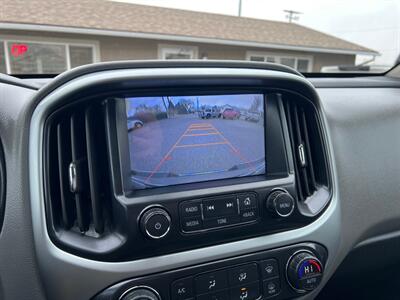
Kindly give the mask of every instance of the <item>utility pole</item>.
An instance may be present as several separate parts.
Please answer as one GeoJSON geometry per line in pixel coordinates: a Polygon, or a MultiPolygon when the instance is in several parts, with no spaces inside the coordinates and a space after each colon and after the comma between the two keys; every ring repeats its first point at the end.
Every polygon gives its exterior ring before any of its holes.
{"type": "Polygon", "coordinates": [[[240,17],[241,17],[242,11],[242,0],[239,0],[238,15],[240,17]]]}
{"type": "Polygon", "coordinates": [[[284,10],[285,14],[286,12],[286,17],[289,21],[289,23],[292,23],[294,21],[298,21],[299,19],[299,15],[303,13],[297,11],[291,10],[284,10]]]}

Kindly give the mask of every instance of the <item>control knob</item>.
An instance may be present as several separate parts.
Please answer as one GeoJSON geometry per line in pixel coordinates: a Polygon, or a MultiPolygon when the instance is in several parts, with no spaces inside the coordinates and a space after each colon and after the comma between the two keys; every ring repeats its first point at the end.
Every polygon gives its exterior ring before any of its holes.
{"type": "Polygon", "coordinates": [[[293,289],[300,293],[302,293],[314,290],[320,283],[322,278],[323,272],[323,268],[322,264],[316,256],[310,252],[305,250],[306,251],[300,251],[294,254],[289,260],[287,267],[287,278],[289,283],[293,289]]]}
{"type": "Polygon", "coordinates": [[[274,190],[268,195],[267,200],[267,209],[276,216],[279,217],[288,217],[293,213],[295,206],[295,201],[293,197],[286,190],[280,189],[278,190],[274,190]]]}
{"type": "Polygon", "coordinates": [[[169,214],[164,208],[160,207],[154,207],[146,210],[141,214],[140,221],[140,226],[143,234],[149,238],[154,239],[158,239],[162,238],[166,236],[170,230],[171,226],[171,219],[169,214]]]}
{"type": "Polygon", "coordinates": [[[149,287],[145,286],[138,286],[140,287],[135,287],[125,292],[119,299],[122,300],[161,300],[161,299],[157,291],[149,287]]]}

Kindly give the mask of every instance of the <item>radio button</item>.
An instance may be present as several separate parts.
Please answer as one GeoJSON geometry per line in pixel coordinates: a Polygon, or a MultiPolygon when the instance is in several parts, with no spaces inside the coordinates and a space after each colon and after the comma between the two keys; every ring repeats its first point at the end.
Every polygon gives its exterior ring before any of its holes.
{"type": "Polygon", "coordinates": [[[246,193],[248,194],[240,194],[238,195],[239,205],[240,210],[244,210],[246,209],[253,208],[257,207],[257,199],[255,194],[251,193],[246,193]]]}
{"type": "Polygon", "coordinates": [[[242,211],[241,212],[241,221],[244,222],[248,222],[256,220],[258,217],[258,209],[256,208],[254,209],[250,209],[242,211]]]}
{"type": "Polygon", "coordinates": [[[207,200],[203,201],[203,210],[204,218],[213,218],[222,216],[237,215],[238,213],[237,206],[237,202],[235,197],[227,197],[223,198],[218,198],[210,200],[207,200]]]}
{"type": "Polygon", "coordinates": [[[249,265],[245,265],[233,268],[229,270],[229,281],[231,286],[237,286],[242,285],[256,281],[258,281],[258,269],[256,264],[247,264],[249,265]]]}
{"type": "Polygon", "coordinates": [[[225,226],[235,224],[241,221],[240,220],[237,216],[227,216],[225,217],[221,217],[213,219],[204,220],[204,228],[212,228],[225,226]]]}
{"type": "Polygon", "coordinates": [[[185,218],[195,216],[201,215],[201,201],[186,201],[181,204],[180,209],[181,217],[185,218]]]}
{"type": "Polygon", "coordinates": [[[196,292],[197,294],[212,293],[212,292],[224,289],[228,287],[228,283],[227,274],[226,270],[220,270],[222,271],[218,271],[201,275],[195,278],[195,282],[196,292]]]}
{"type": "Polygon", "coordinates": [[[196,216],[194,217],[188,218],[184,218],[181,223],[183,231],[185,231],[187,232],[201,230],[203,227],[202,220],[201,216],[196,216]]]}

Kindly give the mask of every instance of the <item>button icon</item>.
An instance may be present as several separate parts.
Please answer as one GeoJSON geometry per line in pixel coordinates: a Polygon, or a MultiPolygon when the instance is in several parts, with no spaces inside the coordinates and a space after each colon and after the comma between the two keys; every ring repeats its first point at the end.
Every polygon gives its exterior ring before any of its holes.
{"type": "Polygon", "coordinates": [[[156,230],[160,230],[162,226],[161,223],[158,222],[154,224],[156,225],[154,226],[156,230]]]}
{"type": "Polygon", "coordinates": [[[248,293],[247,288],[243,288],[242,287],[241,292],[240,296],[239,296],[241,300],[247,299],[248,295],[248,293]]]}
{"type": "Polygon", "coordinates": [[[269,259],[261,262],[261,265],[262,275],[264,279],[268,279],[279,276],[279,272],[278,263],[276,259],[269,259]]]}
{"type": "Polygon", "coordinates": [[[251,204],[251,202],[250,197],[245,197],[243,204],[244,202],[244,206],[250,206],[251,204]]]}
{"type": "Polygon", "coordinates": [[[240,273],[238,279],[240,282],[241,282],[247,278],[247,273],[240,273]]]}
{"type": "Polygon", "coordinates": [[[275,284],[272,282],[270,282],[267,286],[268,290],[271,291],[275,290],[275,284]]]}
{"type": "Polygon", "coordinates": [[[194,296],[193,285],[193,278],[191,277],[187,277],[189,278],[185,278],[179,279],[173,282],[171,286],[171,300],[183,300],[191,298],[194,296]]]}
{"type": "Polygon", "coordinates": [[[230,293],[230,299],[233,300],[255,300],[259,298],[260,296],[259,282],[257,281],[254,282],[250,284],[240,285],[241,286],[231,288],[230,293]]]}
{"type": "Polygon", "coordinates": [[[216,280],[211,280],[209,281],[209,285],[208,289],[210,290],[215,287],[216,283],[216,280]]]}
{"type": "Polygon", "coordinates": [[[280,285],[279,278],[277,278],[273,279],[264,281],[263,285],[264,287],[264,291],[267,296],[267,298],[270,298],[280,293],[281,289],[280,290],[280,285]]]}
{"type": "Polygon", "coordinates": [[[207,208],[208,211],[214,211],[215,210],[215,206],[213,205],[208,205],[207,208]]]}
{"type": "Polygon", "coordinates": [[[228,287],[228,280],[227,271],[225,270],[218,270],[220,271],[212,272],[200,275],[195,278],[195,289],[198,295],[199,294],[203,294],[222,290],[228,287]]]}

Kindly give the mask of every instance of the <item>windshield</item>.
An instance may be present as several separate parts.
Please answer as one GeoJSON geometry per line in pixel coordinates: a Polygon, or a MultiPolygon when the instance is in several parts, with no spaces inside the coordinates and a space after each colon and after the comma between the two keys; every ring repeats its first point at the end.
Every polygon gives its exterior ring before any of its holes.
{"type": "Polygon", "coordinates": [[[400,0],[328,0],[324,1],[302,0],[293,1],[233,0],[126,0],[122,1],[100,0],[0,0],[0,73],[13,74],[57,74],[82,65],[105,61],[190,59],[213,60],[240,60],[283,64],[304,73],[382,73],[396,64],[400,48],[400,0]]]}

